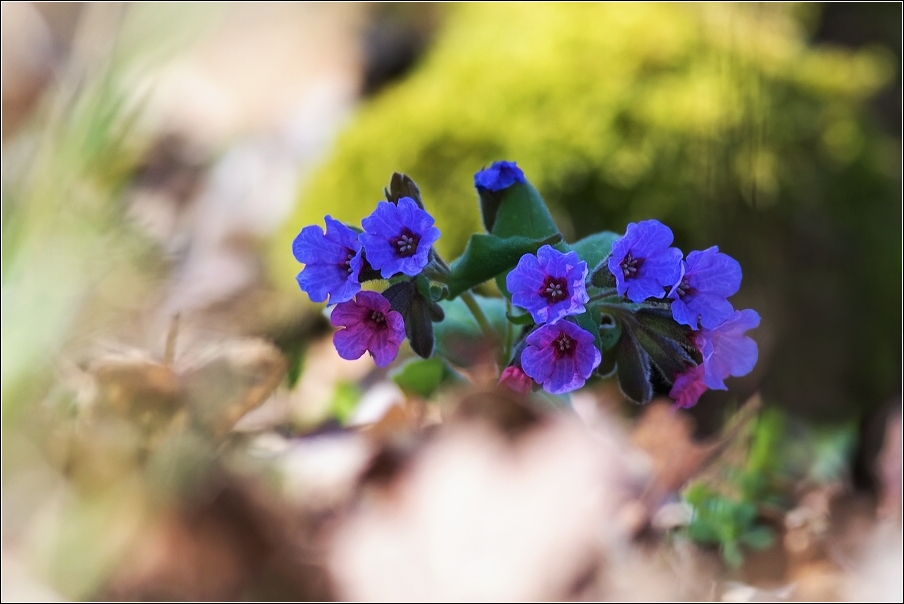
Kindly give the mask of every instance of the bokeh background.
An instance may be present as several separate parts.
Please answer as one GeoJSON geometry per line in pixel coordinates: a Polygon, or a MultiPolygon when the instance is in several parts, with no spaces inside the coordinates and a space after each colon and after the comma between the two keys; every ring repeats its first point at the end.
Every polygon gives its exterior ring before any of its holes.
{"type": "MultiPolygon", "coordinates": [[[[354,222],[371,212],[394,170],[414,177],[442,233],[439,250],[453,258],[480,224],[472,173],[494,160],[516,160],[547,200],[568,241],[654,216],[672,227],[684,252],[716,245],[740,261],[745,277],[734,305],[760,311],[759,365],[727,392],[710,392],[662,436],[691,443],[723,433],[726,411],[754,396],[799,433],[843,435],[822,441],[840,460],[834,478],[870,498],[869,518],[894,479],[900,496],[900,418],[891,471],[877,472],[901,393],[901,10],[898,4],[334,4],[201,5],[3,3],[2,356],[4,598],[370,598],[388,594],[459,596],[449,585],[472,570],[449,570],[448,581],[402,589],[407,578],[368,577],[368,552],[388,548],[375,527],[401,521],[379,516],[341,520],[366,484],[380,493],[426,427],[447,421],[437,402],[412,401],[368,361],[337,362],[322,311],[298,291],[290,242],[302,227],[332,216],[354,222]],[[322,432],[337,439],[310,448],[322,432]]],[[[609,591],[531,586],[506,577],[472,592],[503,597],[679,597],[672,592],[639,592],[603,581],[609,591]]],[[[452,435],[408,484],[411,506],[433,510],[445,451],[483,450],[477,436],[452,435]]],[[[622,434],[647,415],[602,385],[596,401],[622,434]]],[[[518,462],[533,473],[498,467],[499,476],[518,476],[525,493],[550,482],[541,465],[518,462]]],[[[571,439],[566,433],[548,433],[537,457],[571,439]]],[[[524,535],[499,549],[508,553],[540,547],[524,535]]],[[[398,551],[417,551],[410,534],[394,544],[398,551]]],[[[507,510],[510,489],[486,505],[507,510]]],[[[687,588],[684,598],[720,597],[687,588]]],[[[561,490],[587,486],[583,473],[561,490]]],[[[494,418],[496,428],[523,424],[494,418]]]]}

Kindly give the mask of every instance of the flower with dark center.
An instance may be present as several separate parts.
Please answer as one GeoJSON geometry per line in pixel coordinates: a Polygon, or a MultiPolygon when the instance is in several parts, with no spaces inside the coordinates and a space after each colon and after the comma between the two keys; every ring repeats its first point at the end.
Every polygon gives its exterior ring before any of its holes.
{"type": "Polygon", "coordinates": [[[400,235],[390,240],[392,247],[398,257],[403,258],[413,256],[417,251],[420,237],[405,227],[400,235]]]}
{"type": "Polygon", "coordinates": [[[397,203],[380,202],[374,212],[361,222],[365,232],[360,235],[360,239],[364,246],[368,261],[373,268],[380,271],[382,278],[388,278],[400,273],[410,276],[416,276],[428,265],[430,248],[440,236],[440,231],[434,226],[434,219],[412,199],[408,197],[401,197],[397,203]]]}
{"type": "Polygon", "coordinates": [[[317,225],[305,227],[293,241],[293,254],[298,261],[306,265],[296,278],[301,289],[307,293],[313,302],[325,302],[329,296],[330,304],[348,301],[360,290],[359,275],[363,264],[362,246],[355,231],[329,216],[325,216],[326,232],[317,225]]]}
{"type": "Polygon", "coordinates": [[[678,248],[670,247],[674,237],[670,229],[657,220],[647,220],[628,225],[624,236],[613,244],[607,265],[616,281],[616,287],[618,295],[626,295],[633,302],[638,303],[650,298],[662,298],[668,290],[680,281],[682,253],[678,248]]]}
{"type": "Polygon", "coordinates": [[[718,251],[718,247],[714,246],[706,250],[691,252],[683,264],[683,275],[679,283],[672,288],[668,295],[672,302],[671,306],[673,317],[677,322],[696,329],[700,326],[710,329],[714,328],[729,318],[734,310],[727,298],[736,293],[740,286],[742,274],[740,264],[728,255],[718,251]]]}
{"type": "Polygon", "coordinates": [[[563,253],[548,245],[544,245],[537,251],[537,255],[526,254],[520,259],[518,265],[506,276],[506,286],[512,296],[512,303],[530,312],[535,323],[553,323],[566,316],[583,313],[585,309],[584,304],[589,301],[585,283],[588,271],[586,263],[580,259],[576,252],[563,253]]]}
{"type": "Polygon", "coordinates": [[[386,366],[394,360],[405,337],[404,321],[400,313],[392,310],[389,301],[379,293],[368,291],[360,291],[354,300],[337,304],[332,313],[330,319],[333,326],[342,328],[334,334],[333,340],[340,357],[349,360],[359,359],[366,351],[370,353],[379,367],[386,366]]]}
{"type": "Polygon", "coordinates": [[[581,387],[601,361],[600,351],[595,347],[593,335],[570,321],[564,320],[556,323],[543,325],[530,334],[526,340],[527,345],[522,352],[520,360],[524,373],[542,386],[548,392],[555,394],[569,392],[581,387]]]}

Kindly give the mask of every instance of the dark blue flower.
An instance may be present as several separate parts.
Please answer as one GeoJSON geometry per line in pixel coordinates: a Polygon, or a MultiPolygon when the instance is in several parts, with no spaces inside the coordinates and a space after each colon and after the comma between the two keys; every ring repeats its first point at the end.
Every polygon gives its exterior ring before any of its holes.
{"type": "Polygon", "coordinates": [[[736,293],[740,286],[742,274],[740,264],[728,255],[718,251],[718,247],[714,246],[706,250],[691,252],[687,257],[684,267],[684,273],[679,283],[672,288],[669,297],[673,300],[671,306],[673,318],[678,322],[697,330],[699,324],[704,328],[714,328],[729,318],[734,310],[727,298],[736,293]]]}
{"type": "Polygon", "coordinates": [[[682,253],[678,248],[670,247],[673,237],[671,230],[657,220],[648,220],[637,223],[630,223],[627,227],[625,235],[613,244],[607,266],[615,278],[618,295],[626,295],[633,302],[642,302],[649,298],[662,298],[668,290],[678,283],[681,277],[681,265],[682,253]]]}
{"type": "Polygon", "coordinates": [[[502,161],[498,161],[493,163],[490,167],[477,172],[474,176],[474,184],[476,188],[480,188],[495,192],[503,190],[517,183],[525,183],[525,178],[523,172],[514,162],[502,161]]]}
{"type": "Polygon", "coordinates": [[[384,279],[400,273],[410,276],[416,276],[425,268],[429,261],[429,252],[432,246],[440,236],[440,230],[433,226],[435,220],[412,199],[408,197],[401,197],[397,204],[386,202],[380,202],[374,212],[361,222],[365,232],[360,235],[360,239],[364,246],[368,261],[373,268],[379,270],[384,279]]]}
{"type": "Polygon", "coordinates": [[[315,302],[324,302],[329,295],[331,304],[348,301],[360,290],[359,275],[363,262],[361,250],[362,246],[355,231],[329,216],[325,216],[326,233],[317,225],[305,226],[293,242],[293,254],[298,261],[304,263],[305,267],[296,277],[299,286],[315,302]]]}
{"type": "Polygon", "coordinates": [[[338,353],[343,359],[352,360],[360,358],[365,352],[369,352],[379,367],[386,366],[394,360],[405,337],[404,320],[400,313],[391,309],[390,302],[379,293],[368,291],[361,291],[354,300],[341,303],[334,308],[330,318],[333,326],[344,327],[334,334],[333,341],[338,353]]]}
{"type": "Polygon", "coordinates": [[[594,335],[568,321],[560,321],[554,324],[543,325],[530,334],[526,340],[527,345],[521,354],[521,364],[524,372],[537,383],[541,383],[545,390],[553,394],[559,394],[575,390],[581,387],[601,361],[601,355],[594,343],[594,335]]]}
{"type": "Polygon", "coordinates": [[[544,245],[537,251],[537,255],[526,254],[520,259],[518,265],[506,276],[506,286],[512,296],[513,304],[528,310],[536,323],[553,323],[566,316],[583,313],[585,309],[584,305],[589,299],[585,285],[588,270],[586,262],[581,260],[576,252],[563,253],[548,245],[544,245]]]}

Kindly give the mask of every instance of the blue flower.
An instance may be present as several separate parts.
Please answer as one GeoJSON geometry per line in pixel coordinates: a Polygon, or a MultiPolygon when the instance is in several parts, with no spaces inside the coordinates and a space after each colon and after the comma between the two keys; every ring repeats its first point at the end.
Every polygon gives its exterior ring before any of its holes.
{"type": "Polygon", "coordinates": [[[736,293],[739,289],[742,275],[740,264],[728,255],[718,251],[718,247],[714,246],[706,250],[691,252],[687,257],[684,267],[684,273],[679,283],[673,287],[668,297],[673,300],[671,306],[673,317],[678,323],[697,329],[698,321],[703,328],[715,328],[730,317],[734,310],[727,298],[736,293]]]}
{"type": "Polygon", "coordinates": [[[616,280],[616,287],[619,295],[626,295],[632,301],[638,303],[650,298],[662,298],[668,290],[678,283],[681,277],[681,266],[682,254],[678,248],[670,247],[673,237],[671,230],[657,220],[648,220],[628,225],[624,236],[613,244],[607,266],[616,280]]]}
{"type": "Polygon", "coordinates": [[[388,278],[400,272],[411,277],[418,275],[429,262],[429,251],[440,235],[439,229],[433,226],[435,220],[427,212],[419,207],[414,200],[408,197],[401,197],[397,204],[386,202],[380,202],[374,212],[361,222],[365,232],[359,236],[366,252],[367,260],[373,268],[380,271],[382,277],[388,278]]]}
{"type": "Polygon", "coordinates": [[[601,354],[594,344],[594,335],[568,321],[561,321],[554,324],[543,325],[530,334],[526,340],[527,345],[521,354],[521,363],[524,373],[541,385],[548,393],[557,394],[569,392],[581,387],[601,361],[601,354]]]}
{"type": "Polygon", "coordinates": [[[476,188],[480,188],[495,192],[503,190],[517,183],[525,183],[525,178],[522,170],[517,166],[515,162],[502,161],[498,161],[493,163],[490,167],[477,172],[474,176],[474,184],[476,188]]]}
{"type": "Polygon", "coordinates": [[[576,252],[563,253],[548,245],[544,245],[538,250],[537,255],[526,254],[519,260],[518,265],[506,276],[506,287],[512,295],[513,304],[528,310],[536,323],[553,323],[566,316],[583,313],[585,309],[584,304],[590,300],[584,283],[588,272],[587,263],[581,260],[576,252]]]}
{"type": "Polygon", "coordinates": [[[355,231],[329,216],[325,216],[326,234],[320,226],[314,225],[303,228],[293,242],[293,254],[298,261],[304,263],[306,267],[295,277],[301,289],[307,293],[313,302],[324,302],[329,295],[331,304],[348,301],[360,290],[359,275],[362,265],[362,246],[355,231]]]}

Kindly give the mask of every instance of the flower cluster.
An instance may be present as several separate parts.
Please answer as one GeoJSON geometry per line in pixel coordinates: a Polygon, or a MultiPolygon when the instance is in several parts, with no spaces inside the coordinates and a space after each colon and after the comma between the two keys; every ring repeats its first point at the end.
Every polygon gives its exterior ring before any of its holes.
{"type": "Polygon", "coordinates": [[[404,276],[416,277],[429,265],[432,246],[441,237],[432,217],[412,197],[402,197],[393,202],[381,201],[372,214],[362,220],[363,232],[358,232],[329,216],[325,217],[326,233],[318,225],[303,228],[292,244],[295,259],[306,265],[297,276],[298,285],[314,301],[335,304],[331,317],[334,326],[343,328],[334,334],[334,344],[341,357],[350,360],[359,358],[368,351],[378,366],[386,366],[394,360],[406,335],[404,318],[397,310],[393,310],[389,300],[377,292],[361,291],[361,281],[379,276],[388,279],[404,276]]]}
{"type": "MultiPolygon", "coordinates": [[[[406,175],[394,174],[385,198],[357,229],[326,216],[326,230],[317,225],[303,228],[293,243],[294,256],[305,265],[296,280],[313,301],[333,304],[334,343],[341,357],[354,360],[369,352],[379,367],[392,363],[406,337],[415,353],[426,358],[434,355],[434,324],[446,320],[448,309],[454,323],[436,331],[443,345],[437,349],[452,359],[467,330],[479,327],[486,341],[499,345],[500,384],[524,395],[539,389],[558,396],[580,388],[594,376],[616,376],[625,395],[642,404],[666,390],[679,408],[693,406],[707,389],[726,389],[725,379],[749,374],[758,359],[757,343],[745,333],[759,325],[760,317],[754,310],[736,310],[728,299],[740,289],[742,274],[740,264],[715,246],[685,255],[674,245],[672,230],[655,219],[628,224],[623,235],[600,232],[574,243],[565,243],[543,199],[514,162],[498,161],[474,175],[485,232],[473,235],[462,256],[447,264],[432,247],[441,235],[422,202],[418,188],[406,175]],[[494,277],[506,300],[482,298],[471,291],[494,277]],[[362,281],[388,279],[384,292],[362,291],[362,281]],[[462,323],[462,312],[474,315],[470,327],[462,323]]],[[[446,364],[441,375],[455,372],[446,364]]]]}
{"type": "Polygon", "coordinates": [[[753,310],[736,311],[727,299],[740,289],[742,271],[738,262],[714,246],[702,251],[692,251],[684,260],[679,249],[671,246],[673,235],[669,228],[654,219],[628,225],[625,235],[613,244],[607,266],[615,280],[617,293],[636,303],[663,298],[670,303],[672,317],[677,323],[693,330],[689,337],[702,357],[702,363],[670,377],[674,380],[670,395],[679,407],[693,406],[706,389],[727,389],[723,380],[730,376],[740,377],[750,372],[756,363],[758,352],[756,342],[743,334],[759,325],[759,315],[753,310]]]}
{"type": "Polygon", "coordinates": [[[541,326],[526,338],[526,347],[522,353],[520,361],[523,372],[553,394],[567,392],[581,387],[601,361],[600,352],[595,348],[593,335],[567,320],[561,321],[565,317],[582,314],[589,299],[585,284],[588,274],[587,264],[573,251],[564,253],[547,244],[538,249],[536,255],[526,253],[506,278],[506,286],[511,295],[512,303],[528,311],[536,324],[541,326]]]}

